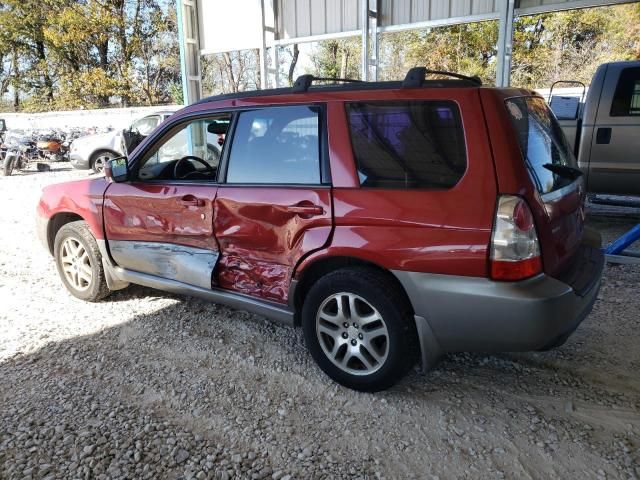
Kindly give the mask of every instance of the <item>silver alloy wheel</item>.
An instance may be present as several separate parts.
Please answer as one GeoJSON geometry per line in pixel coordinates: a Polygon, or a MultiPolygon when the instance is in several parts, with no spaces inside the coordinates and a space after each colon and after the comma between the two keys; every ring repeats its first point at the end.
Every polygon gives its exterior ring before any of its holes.
{"type": "Polygon", "coordinates": [[[316,334],[322,350],[332,363],[345,372],[355,375],[369,375],[380,369],[384,364],[388,355],[389,345],[389,338],[386,324],[377,310],[368,302],[360,296],[346,292],[340,292],[329,297],[320,305],[316,318],[316,334]]]}
{"type": "Polygon", "coordinates": [[[71,286],[78,291],[84,291],[89,288],[92,280],[92,267],[88,253],[82,244],[76,238],[70,237],[64,240],[60,253],[60,259],[65,277],[71,286]]]}
{"type": "Polygon", "coordinates": [[[103,153],[97,157],[96,158],[93,165],[93,169],[98,173],[102,173],[104,169],[106,162],[115,157],[112,157],[114,156],[107,153],[103,153]]]}

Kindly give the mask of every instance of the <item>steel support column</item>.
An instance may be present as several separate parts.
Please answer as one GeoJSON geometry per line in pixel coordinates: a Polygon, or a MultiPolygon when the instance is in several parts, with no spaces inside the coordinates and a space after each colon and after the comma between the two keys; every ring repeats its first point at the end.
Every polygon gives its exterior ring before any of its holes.
{"type": "Polygon", "coordinates": [[[515,5],[515,0],[502,0],[500,4],[499,29],[496,76],[496,86],[505,87],[510,85],[511,59],[512,55],[513,33],[513,25],[515,5]]]}
{"type": "Polygon", "coordinates": [[[277,2],[270,0],[261,0],[262,16],[262,47],[260,52],[261,62],[260,60],[261,76],[261,88],[280,87],[279,72],[279,61],[278,46],[274,43],[276,42],[277,20],[277,2]]]}
{"type": "Polygon", "coordinates": [[[202,95],[202,79],[200,59],[200,46],[198,24],[198,13],[196,0],[177,0],[177,17],[181,66],[181,70],[183,94],[183,103],[187,105],[191,104],[201,99],[202,95]]]}
{"type": "Polygon", "coordinates": [[[361,79],[367,81],[377,81],[378,75],[378,0],[362,0],[361,23],[362,34],[361,67],[361,79]]]}

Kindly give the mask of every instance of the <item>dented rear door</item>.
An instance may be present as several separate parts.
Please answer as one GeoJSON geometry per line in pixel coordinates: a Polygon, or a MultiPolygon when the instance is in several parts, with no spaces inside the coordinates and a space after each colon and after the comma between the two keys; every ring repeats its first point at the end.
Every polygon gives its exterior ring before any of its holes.
{"type": "Polygon", "coordinates": [[[326,147],[324,109],[318,105],[296,105],[291,106],[250,109],[237,113],[230,151],[223,169],[225,181],[220,184],[214,204],[214,231],[220,250],[220,256],[214,277],[219,287],[268,300],[284,303],[288,300],[288,289],[293,269],[301,258],[325,245],[331,233],[332,219],[331,190],[326,169],[326,147]]]}

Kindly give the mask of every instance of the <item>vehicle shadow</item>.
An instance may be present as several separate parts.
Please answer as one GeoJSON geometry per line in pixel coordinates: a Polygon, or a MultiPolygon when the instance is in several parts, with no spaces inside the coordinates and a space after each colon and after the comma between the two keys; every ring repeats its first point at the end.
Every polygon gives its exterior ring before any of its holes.
{"type": "Polygon", "coordinates": [[[135,284],[130,284],[129,286],[121,290],[114,291],[101,302],[103,303],[126,302],[135,299],[144,299],[161,297],[168,298],[184,299],[186,297],[183,297],[159,290],[135,284]]]}

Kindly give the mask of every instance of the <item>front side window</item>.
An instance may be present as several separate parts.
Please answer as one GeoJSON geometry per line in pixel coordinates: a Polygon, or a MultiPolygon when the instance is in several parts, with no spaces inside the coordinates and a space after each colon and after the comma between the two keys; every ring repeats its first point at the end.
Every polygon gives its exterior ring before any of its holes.
{"type": "Polygon", "coordinates": [[[226,179],[228,183],[269,184],[320,184],[320,170],[319,111],[318,107],[300,106],[274,107],[241,112],[238,117],[230,152],[226,179]]]}
{"type": "Polygon", "coordinates": [[[222,150],[230,122],[230,115],[224,115],[211,118],[194,120],[173,130],[162,138],[150,151],[145,154],[137,174],[141,180],[202,180],[215,181],[222,150]]]}
{"type": "Polygon", "coordinates": [[[627,68],[622,70],[615,92],[610,113],[611,117],[618,116],[640,116],[640,66],[633,68],[627,68]]]}
{"type": "Polygon", "coordinates": [[[575,179],[570,175],[559,173],[558,170],[565,167],[576,168],[576,162],[563,133],[555,117],[543,99],[538,97],[520,97],[506,100],[506,106],[512,121],[526,166],[539,192],[543,194],[556,190],[571,183],[575,179]]]}
{"type": "Polygon", "coordinates": [[[355,102],[346,104],[354,155],[361,186],[366,187],[398,189],[431,188],[440,189],[453,187],[464,174],[467,164],[463,127],[458,106],[452,101],[396,101],[390,102],[355,102]]]}

